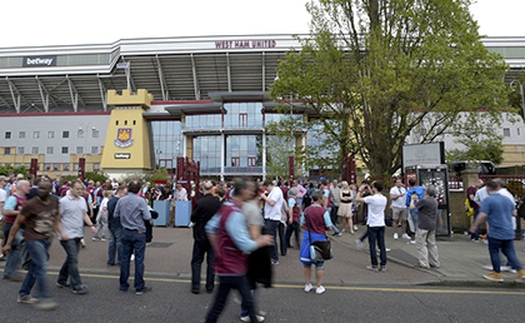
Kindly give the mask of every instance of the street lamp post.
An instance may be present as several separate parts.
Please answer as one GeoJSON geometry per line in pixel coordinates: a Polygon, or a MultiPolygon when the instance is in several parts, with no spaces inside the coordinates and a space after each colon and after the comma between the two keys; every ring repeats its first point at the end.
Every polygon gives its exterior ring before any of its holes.
{"type": "Polygon", "coordinates": [[[523,116],[523,120],[525,123],[525,97],[524,88],[523,84],[519,81],[517,80],[513,80],[510,84],[510,86],[511,88],[518,84],[520,92],[520,97],[521,105],[523,116]]]}

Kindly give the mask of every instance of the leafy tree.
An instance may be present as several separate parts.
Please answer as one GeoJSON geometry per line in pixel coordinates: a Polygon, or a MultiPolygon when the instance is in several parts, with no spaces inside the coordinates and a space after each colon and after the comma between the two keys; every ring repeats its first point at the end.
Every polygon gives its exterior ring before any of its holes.
{"type": "MultiPolygon", "coordinates": [[[[507,94],[503,81],[507,66],[501,56],[489,52],[480,41],[477,25],[468,11],[470,0],[320,0],[306,5],[312,17],[310,36],[300,40],[303,50],[289,52],[278,68],[278,78],[271,87],[273,98],[282,100],[289,98],[306,106],[315,117],[309,122],[296,121],[298,128],[311,129],[314,123],[321,127],[329,143],[334,144],[334,167],[338,167],[343,157],[349,154],[358,154],[372,174],[381,175],[391,174],[401,166],[401,149],[413,131],[418,131],[418,141],[408,143],[429,143],[446,133],[447,129],[462,122],[462,127],[469,127],[479,122],[474,113],[464,120],[457,117],[461,111],[477,112],[481,107],[497,123],[501,106],[506,108],[507,94]]],[[[290,111],[290,104],[283,104],[281,110],[285,113],[290,111]]]]}
{"type": "Polygon", "coordinates": [[[8,176],[11,173],[15,174],[15,176],[18,174],[23,174],[25,179],[26,178],[28,177],[29,171],[27,167],[28,166],[23,165],[16,167],[13,166],[8,164],[9,165],[1,166],[0,167],[0,175],[8,176]]]}

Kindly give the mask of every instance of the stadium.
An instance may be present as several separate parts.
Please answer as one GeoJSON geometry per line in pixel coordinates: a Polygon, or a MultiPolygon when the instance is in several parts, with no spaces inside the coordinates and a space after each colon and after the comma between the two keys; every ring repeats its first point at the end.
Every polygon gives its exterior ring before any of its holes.
{"type": "MultiPolygon", "coordinates": [[[[38,159],[38,170],[52,175],[73,174],[79,169],[79,157],[86,160],[86,171],[101,170],[117,175],[131,171],[163,167],[174,170],[177,157],[189,157],[201,162],[201,175],[222,178],[241,175],[264,177],[266,173],[266,151],[267,137],[265,125],[282,117],[276,110],[277,103],[269,97],[269,87],[275,79],[278,64],[292,48],[300,50],[300,43],[290,35],[247,35],[243,36],[223,36],[125,39],[109,44],[0,48],[0,125],[3,139],[0,145],[0,165],[29,166],[31,159],[38,159]],[[124,120],[125,125],[111,119],[111,100],[121,100],[127,94],[132,102],[138,94],[146,100],[139,111],[139,122],[124,120]],[[138,153],[130,154],[126,147],[113,144],[121,134],[128,136],[131,143],[136,139],[143,143],[138,153]],[[142,161],[134,167],[121,166],[140,153],[142,161]]],[[[502,54],[510,68],[506,79],[508,83],[516,79],[525,64],[525,38],[500,37],[482,39],[488,50],[502,54]]],[[[506,164],[525,164],[523,123],[505,123],[502,132],[506,164]]],[[[308,109],[297,104],[293,109],[294,113],[308,116],[308,109]]],[[[123,100],[121,111],[133,111],[123,100]]],[[[301,143],[311,143],[306,134],[301,143]]]]}

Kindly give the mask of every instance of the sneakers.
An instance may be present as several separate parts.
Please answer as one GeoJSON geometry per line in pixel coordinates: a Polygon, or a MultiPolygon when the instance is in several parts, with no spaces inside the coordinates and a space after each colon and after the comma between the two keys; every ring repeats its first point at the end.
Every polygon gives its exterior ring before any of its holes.
{"type": "Polygon", "coordinates": [[[414,264],[415,269],[416,268],[423,269],[429,269],[429,267],[422,266],[420,263],[418,263],[414,264]]]}
{"type": "Polygon", "coordinates": [[[489,273],[491,274],[483,275],[483,279],[484,278],[491,281],[502,282],[504,281],[502,277],[501,273],[493,272],[489,273]]]}
{"type": "Polygon", "coordinates": [[[54,310],[58,305],[59,304],[51,300],[47,300],[49,301],[41,301],[35,304],[35,307],[39,310],[54,310]]]}
{"type": "MultiPolygon", "coordinates": [[[[390,252],[392,250],[389,248],[385,248],[386,253],[387,252],[390,252]]],[[[377,249],[377,253],[380,253],[380,249],[378,247],[377,249]]]]}
{"type": "MultiPolygon", "coordinates": [[[[248,316],[241,316],[240,319],[241,322],[251,322],[250,317],[248,316]]],[[[256,315],[257,321],[259,322],[263,322],[265,321],[265,317],[260,315],[256,315]]]]}
{"type": "Polygon", "coordinates": [[[18,303],[29,304],[35,304],[39,302],[39,300],[35,298],[34,299],[31,295],[27,295],[25,296],[16,298],[18,303]]]}
{"type": "Polygon", "coordinates": [[[72,289],[72,293],[75,294],[80,294],[78,295],[85,294],[89,291],[88,290],[87,286],[83,285],[82,285],[77,288],[72,289]]]}
{"type": "Polygon", "coordinates": [[[132,254],[130,260],[130,261],[134,261],[135,260],[135,256],[136,255],[132,254]]]}
{"type": "Polygon", "coordinates": [[[71,288],[71,285],[66,282],[67,283],[61,283],[57,281],[56,284],[57,287],[59,288],[63,288],[67,289],[71,288]]]}
{"type": "Polygon", "coordinates": [[[96,242],[101,240],[101,239],[95,236],[93,236],[92,239],[92,241],[96,242]]]}
{"type": "Polygon", "coordinates": [[[138,290],[134,293],[137,295],[141,295],[148,292],[152,291],[152,287],[148,287],[146,286],[142,289],[144,290],[138,291],[138,290]]]}
{"type": "Polygon", "coordinates": [[[398,233],[394,233],[393,238],[394,240],[398,240],[399,236],[398,238],[398,233]]]}
{"type": "MultiPolygon", "coordinates": [[[[511,267],[509,266],[500,266],[500,270],[501,272],[505,272],[516,273],[517,271],[511,267]]],[[[493,271],[493,266],[491,265],[483,265],[482,268],[489,271],[493,271]]]]}
{"type": "Polygon", "coordinates": [[[383,266],[379,268],[379,271],[382,272],[386,272],[387,271],[387,267],[385,266],[383,266]]]}
{"type": "Polygon", "coordinates": [[[358,230],[358,226],[356,225],[353,226],[354,231],[357,231],[358,230]]]}
{"type": "Polygon", "coordinates": [[[416,243],[416,241],[415,240],[411,240],[410,239],[409,244],[415,245],[416,243]]]}
{"type": "Polygon", "coordinates": [[[335,237],[339,237],[342,236],[342,233],[340,232],[336,233],[335,233],[331,236],[335,237]]]}
{"type": "Polygon", "coordinates": [[[361,239],[357,239],[355,240],[357,249],[364,249],[365,246],[364,245],[363,241],[359,240],[361,239]]]}
{"type": "Polygon", "coordinates": [[[411,239],[409,235],[405,233],[402,235],[403,240],[404,239],[410,240],[411,239]]]}
{"type": "Polygon", "coordinates": [[[83,237],[80,241],[82,249],[83,248],[87,247],[86,246],[86,244],[84,239],[83,237]]]}
{"type": "Polygon", "coordinates": [[[305,286],[304,291],[308,293],[309,292],[313,289],[313,288],[312,284],[308,284],[306,285],[305,283],[305,286]]]}
{"type": "Polygon", "coordinates": [[[278,265],[281,263],[277,260],[272,260],[271,263],[273,265],[278,265]]]}
{"type": "Polygon", "coordinates": [[[322,286],[317,287],[315,292],[319,295],[324,293],[326,291],[324,287],[321,285],[322,286]]]}
{"type": "Polygon", "coordinates": [[[366,269],[369,270],[377,272],[378,270],[377,266],[366,266],[366,269]]]}
{"type": "Polygon", "coordinates": [[[107,238],[103,237],[101,239],[102,242],[106,242],[109,240],[107,238]]]}

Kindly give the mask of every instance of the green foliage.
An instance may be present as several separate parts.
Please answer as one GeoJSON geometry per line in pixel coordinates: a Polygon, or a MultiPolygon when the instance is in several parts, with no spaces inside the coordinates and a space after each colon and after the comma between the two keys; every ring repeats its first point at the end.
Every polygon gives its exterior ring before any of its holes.
{"type": "MultiPolygon", "coordinates": [[[[310,37],[300,40],[303,50],[289,52],[278,68],[279,77],[272,86],[271,91],[275,99],[292,98],[308,107],[315,120],[302,127],[314,130],[313,122],[323,127],[318,130],[327,136],[327,141],[334,145],[333,155],[334,168],[338,168],[341,158],[349,154],[359,154],[372,174],[391,174],[401,166],[401,147],[407,143],[429,143],[439,138],[451,127],[467,121],[457,117],[461,111],[474,112],[481,108],[497,123],[501,108],[507,106],[507,93],[503,81],[507,66],[500,55],[489,52],[481,42],[478,27],[468,11],[469,0],[384,0],[321,0],[306,5],[312,17],[310,37]],[[417,130],[416,139],[407,139],[417,130]]],[[[468,120],[469,126],[476,121],[468,120]]]]}
{"type": "Polygon", "coordinates": [[[16,167],[10,165],[6,165],[4,166],[0,166],[0,175],[2,175],[6,176],[11,173],[15,174],[15,176],[18,174],[23,174],[26,179],[29,173],[28,168],[24,165],[23,165],[16,167]]]}
{"type": "Polygon", "coordinates": [[[104,183],[109,177],[105,174],[103,172],[95,171],[93,172],[87,172],[85,175],[86,179],[88,180],[92,180],[96,183],[97,181],[101,183],[104,183]]]}
{"type": "Polygon", "coordinates": [[[128,174],[122,178],[124,182],[128,182],[132,180],[138,180],[142,182],[148,181],[152,183],[156,180],[168,180],[168,186],[170,178],[168,170],[165,168],[158,168],[160,169],[156,169],[149,173],[140,173],[128,174]]]}

